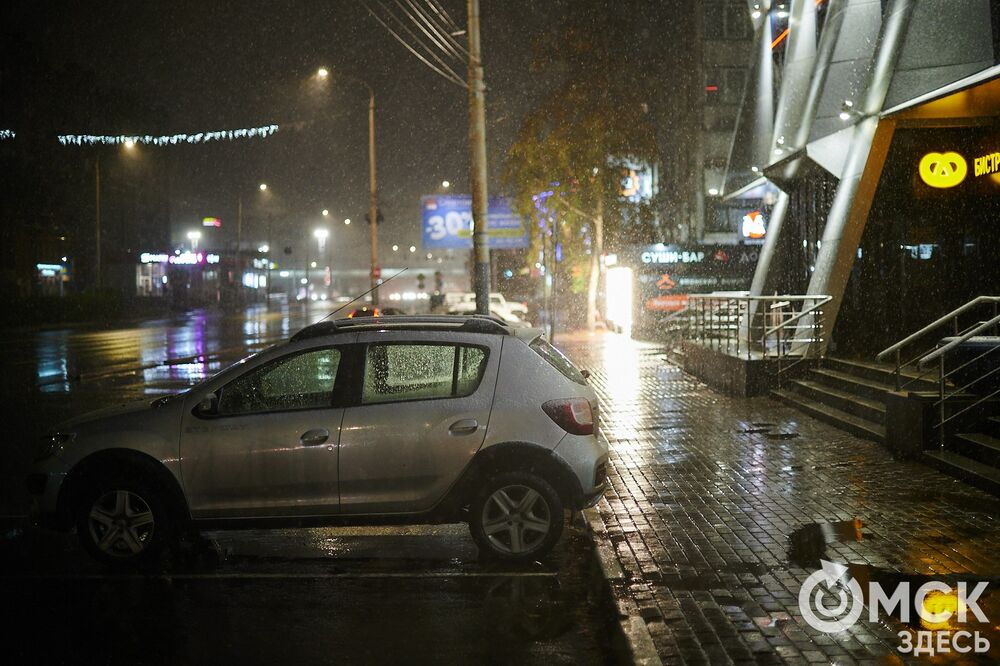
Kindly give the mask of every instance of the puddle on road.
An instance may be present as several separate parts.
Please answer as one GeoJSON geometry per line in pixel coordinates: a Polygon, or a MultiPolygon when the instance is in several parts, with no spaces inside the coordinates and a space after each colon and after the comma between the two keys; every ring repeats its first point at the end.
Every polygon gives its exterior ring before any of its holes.
{"type": "MultiPolygon", "coordinates": [[[[980,624],[970,611],[966,623],[959,623],[956,614],[943,623],[930,624],[914,611],[903,625],[912,631],[925,630],[954,632],[960,630],[980,632],[988,638],[992,646],[988,654],[975,655],[973,659],[981,658],[983,663],[996,663],[1000,653],[1000,625],[996,624],[1000,614],[1000,578],[971,573],[930,576],[918,574],[905,574],[862,563],[844,563],[848,570],[848,575],[860,584],[866,607],[870,602],[869,595],[870,583],[876,583],[884,593],[891,595],[903,582],[908,584],[911,596],[923,584],[933,581],[939,581],[951,587],[952,592],[946,593],[933,591],[924,599],[924,608],[932,614],[948,610],[957,613],[959,603],[957,595],[958,584],[963,581],[971,592],[979,582],[987,582],[988,586],[977,602],[990,623],[980,624]]],[[[789,538],[788,560],[791,564],[810,570],[819,570],[829,544],[859,542],[874,539],[872,535],[863,531],[864,523],[858,518],[853,520],[808,524],[794,531],[789,538]]],[[[940,545],[955,548],[956,539],[945,535],[931,535],[924,540],[940,545]]],[[[902,623],[899,611],[901,607],[897,606],[892,612],[892,618],[902,623]]]]}

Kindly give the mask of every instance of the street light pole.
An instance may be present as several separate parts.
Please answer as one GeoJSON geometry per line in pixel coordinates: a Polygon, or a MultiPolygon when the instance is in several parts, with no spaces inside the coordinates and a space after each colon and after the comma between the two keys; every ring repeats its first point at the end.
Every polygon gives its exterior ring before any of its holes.
{"type": "Polygon", "coordinates": [[[377,286],[380,280],[378,261],[378,211],[376,165],[375,130],[375,98],[373,90],[369,88],[370,95],[369,106],[369,182],[370,232],[371,294],[372,304],[377,306],[379,301],[377,286]]]}
{"type": "Polygon", "coordinates": [[[95,160],[95,239],[96,249],[95,253],[96,269],[96,284],[98,291],[102,286],[102,260],[101,251],[102,247],[101,236],[101,205],[100,196],[101,190],[100,161],[98,155],[95,160]]]}
{"type": "Polygon", "coordinates": [[[471,168],[474,259],[475,263],[473,285],[476,296],[476,313],[489,315],[490,255],[488,241],[488,203],[485,128],[485,89],[481,53],[479,0],[468,0],[468,50],[469,132],[471,159],[471,168]]]}

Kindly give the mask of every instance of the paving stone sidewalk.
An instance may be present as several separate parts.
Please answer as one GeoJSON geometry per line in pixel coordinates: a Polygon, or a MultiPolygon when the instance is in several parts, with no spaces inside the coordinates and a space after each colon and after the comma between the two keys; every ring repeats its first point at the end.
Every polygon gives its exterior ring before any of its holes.
{"type": "MultiPolygon", "coordinates": [[[[1000,662],[1000,527],[1000,500],[916,462],[895,460],[882,445],[856,438],[768,398],[736,399],[718,394],[668,361],[662,348],[610,334],[557,335],[556,343],[592,375],[590,380],[601,398],[601,426],[611,445],[610,488],[598,508],[603,525],[597,526],[598,540],[611,547],[625,574],[615,586],[620,611],[643,618],[663,664],[791,663],[903,663],[914,659],[898,652],[900,630],[920,630],[919,624],[904,625],[891,616],[869,624],[867,614],[849,630],[825,635],[807,625],[799,609],[798,594],[806,578],[820,567],[819,558],[850,564],[854,579],[894,583],[908,577],[916,586],[932,577],[949,581],[990,579],[991,585],[981,604],[992,622],[962,628],[985,630],[994,646],[978,663],[1000,662]]],[[[951,664],[971,658],[953,652],[933,659],[951,664]]]]}

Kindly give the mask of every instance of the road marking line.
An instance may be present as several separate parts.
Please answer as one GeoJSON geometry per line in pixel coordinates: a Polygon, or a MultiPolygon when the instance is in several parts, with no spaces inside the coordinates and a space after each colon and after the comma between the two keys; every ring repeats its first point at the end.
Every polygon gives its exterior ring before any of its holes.
{"type": "Polygon", "coordinates": [[[352,573],[239,573],[152,575],[130,574],[117,575],[109,574],[31,574],[23,576],[0,576],[0,580],[61,580],[65,581],[82,580],[222,580],[315,579],[358,579],[381,578],[408,578],[419,579],[462,578],[557,577],[556,572],[358,572],[352,573]]]}

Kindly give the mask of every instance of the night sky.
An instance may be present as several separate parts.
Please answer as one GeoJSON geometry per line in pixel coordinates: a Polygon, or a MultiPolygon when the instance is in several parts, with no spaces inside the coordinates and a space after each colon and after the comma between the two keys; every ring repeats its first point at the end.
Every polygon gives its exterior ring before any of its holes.
{"type": "MultiPolygon", "coordinates": [[[[122,90],[162,112],[136,127],[64,127],[67,132],[162,134],[293,123],[274,138],[190,147],[141,147],[143,151],[169,151],[170,215],[175,239],[208,214],[232,221],[238,192],[244,192],[249,236],[264,234],[254,226],[266,210],[288,220],[292,237],[320,222],[320,210],[330,208],[332,219],[354,218],[355,224],[332,226],[338,255],[365,263],[367,191],[367,91],[360,85],[335,78],[338,69],[367,81],[375,90],[378,108],[377,135],[383,251],[392,243],[420,245],[419,197],[436,191],[442,179],[451,181],[455,192],[468,192],[467,91],[437,76],[395,41],[369,14],[361,3],[348,0],[329,2],[209,3],[191,0],[167,3],[118,2],[90,3],[13,3],[3,9],[3,32],[17,33],[35,58],[51,64],[52,77],[73,76],[73,66],[91,70],[102,85],[122,90]],[[321,64],[335,73],[323,86],[312,76],[321,64]],[[255,186],[265,180],[271,196],[264,202],[255,186]]],[[[485,0],[482,4],[491,194],[496,192],[500,165],[522,118],[551,82],[531,71],[532,45],[549,30],[561,3],[485,0]]],[[[466,25],[465,1],[442,0],[456,24],[466,25]]],[[[80,159],[80,149],[68,149],[67,159],[80,159]]],[[[455,64],[456,71],[465,78],[465,67],[455,64]]]]}

